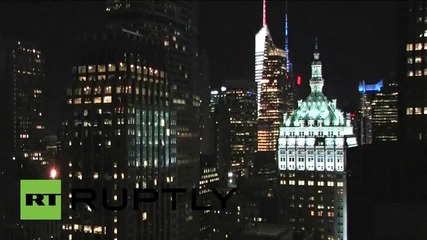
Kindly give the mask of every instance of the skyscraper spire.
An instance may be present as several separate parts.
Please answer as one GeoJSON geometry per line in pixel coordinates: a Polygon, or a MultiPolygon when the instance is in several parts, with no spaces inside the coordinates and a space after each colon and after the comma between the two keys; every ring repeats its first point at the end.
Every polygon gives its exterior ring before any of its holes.
{"type": "Polygon", "coordinates": [[[311,92],[322,92],[322,90],[324,82],[322,75],[322,64],[320,60],[320,54],[318,50],[318,46],[317,37],[315,39],[315,48],[313,56],[314,56],[314,59],[311,65],[312,72],[310,82],[311,92]]]}
{"type": "Polygon", "coordinates": [[[289,54],[289,50],[288,33],[288,25],[287,8],[287,2],[286,0],[285,13],[285,30],[284,28],[285,44],[284,48],[286,55],[286,68],[288,73],[292,72],[291,67],[290,59],[289,54]]]}
{"type": "Polygon", "coordinates": [[[318,46],[317,37],[315,37],[315,50],[318,50],[318,46]]]}
{"type": "Polygon", "coordinates": [[[263,0],[263,26],[264,28],[267,24],[266,15],[266,0],[263,0]]]}

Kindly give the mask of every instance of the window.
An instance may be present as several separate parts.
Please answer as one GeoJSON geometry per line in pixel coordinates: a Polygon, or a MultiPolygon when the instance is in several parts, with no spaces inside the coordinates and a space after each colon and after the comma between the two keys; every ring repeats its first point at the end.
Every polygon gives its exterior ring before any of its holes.
{"type": "Polygon", "coordinates": [[[415,75],[414,74],[413,71],[408,71],[408,72],[407,76],[411,77],[415,75]]]}
{"type": "Polygon", "coordinates": [[[88,71],[89,73],[93,73],[97,71],[96,70],[95,66],[91,65],[88,65],[88,71]]]}
{"type": "Polygon", "coordinates": [[[424,114],[427,115],[427,107],[424,107],[424,114]]]}
{"type": "Polygon", "coordinates": [[[116,71],[116,67],[115,64],[108,64],[108,70],[109,72],[113,72],[116,71]]]}
{"type": "Polygon", "coordinates": [[[415,45],[415,50],[422,50],[423,48],[423,44],[422,43],[418,43],[416,44],[415,45]]]}
{"type": "Polygon", "coordinates": [[[105,89],[105,94],[111,94],[111,86],[106,86],[105,89]]]}
{"type": "Polygon", "coordinates": [[[409,64],[413,64],[413,58],[412,57],[408,57],[407,60],[408,65],[409,64]]]}
{"type": "Polygon", "coordinates": [[[105,72],[106,68],[105,65],[98,65],[98,72],[105,72]]]}
{"type": "Polygon", "coordinates": [[[120,63],[119,66],[119,71],[126,71],[126,64],[124,63],[120,63]]]}
{"type": "Polygon", "coordinates": [[[111,103],[112,101],[112,97],[110,96],[105,96],[104,99],[104,103],[111,103]]]}
{"type": "Polygon", "coordinates": [[[422,58],[420,57],[416,57],[415,59],[415,63],[421,63],[422,62],[422,58]]]}
{"type": "Polygon", "coordinates": [[[422,114],[422,108],[421,107],[417,107],[416,109],[415,107],[415,115],[419,115],[422,114]]]}
{"type": "Polygon", "coordinates": [[[86,73],[86,66],[79,66],[78,69],[78,73],[86,73]]]}
{"type": "Polygon", "coordinates": [[[415,76],[422,76],[422,70],[416,70],[415,76]]]}
{"type": "Polygon", "coordinates": [[[413,113],[413,109],[414,108],[410,107],[406,109],[406,114],[408,115],[412,115],[413,113]]]}
{"type": "Polygon", "coordinates": [[[409,51],[413,51],[413,44],[407,44],[406,46],[406,50],[409,51]]]}

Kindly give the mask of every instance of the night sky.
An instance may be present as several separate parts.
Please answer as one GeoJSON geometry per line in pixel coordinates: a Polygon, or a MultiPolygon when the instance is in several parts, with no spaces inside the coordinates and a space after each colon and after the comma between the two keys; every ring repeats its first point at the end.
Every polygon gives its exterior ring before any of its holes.
{"type": "MultiPolygon", "coordinates": [[[[320,56],[323,63],[323,73],[325,81],[324,93],[331,98],[338,98],[338,106],[345,107],[357,104],[357,83],[362,80],[373,82],[381,79],[390,80],[395,74],[395,59],[397,50],[396,23],[396,11],[397,2],[377,1],[356,1],[352,2],[336,1],[323,2],[297,1],[288,1],[289,39],[291,59],[294,66],[294,72],[301,74],[303,79],[303,97],[307,95],[311,61],[314,47],[314,38],[318,37],[320,56]]],[[[103,26],[105,22],[105,5],[104,1],[92,2],[83,1],[80,2],[0,2],[0,33],[6,37],[15,37],[38,42],[45,54],[47,80],[45,84],[49,103],[48,120],[48,130],[54,134],[61,117],[61,107],[65,100],[65,88],[70,85],[69,53],[68,40],[80,32],[86,32],[103,26]]],[[[254,81],[254,39],[262,24],[262,1],[216,1],[202,1],[200,5],[199,34],[200,46],[207,50],[211,71],[211,86],[219,86],[224,80],[236,78],[254,81]]],[[[275,44],[282,47],[284,42],[283,34],[285,2],[272,1],[267,3],[267,22],[275,44]]]]}

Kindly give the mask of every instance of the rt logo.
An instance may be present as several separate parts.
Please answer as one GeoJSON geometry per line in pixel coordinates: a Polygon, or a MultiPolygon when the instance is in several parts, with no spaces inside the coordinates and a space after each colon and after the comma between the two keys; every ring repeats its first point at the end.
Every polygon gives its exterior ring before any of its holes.
{"type": "Polygon", "coordinates": [[[61,220],[61,180],[21,180],[20,185],[20,220],[61,220]]]}

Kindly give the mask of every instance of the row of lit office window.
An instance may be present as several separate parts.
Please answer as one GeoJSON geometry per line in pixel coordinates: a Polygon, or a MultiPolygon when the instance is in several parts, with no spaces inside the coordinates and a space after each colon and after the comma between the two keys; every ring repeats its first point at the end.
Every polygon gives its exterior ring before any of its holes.
{"type": "Polygon", "coordinates": [[[409,115],[419,115],[423,114],[423,111],[425,116],[426,114],[427,116],[427,107],[424,107],[424,111],[422,107],[418,107],[412,108],[414,107],[408,107],[406,110],[406,114],[409,115]]]}
{"type": "MultiPolygon", "coordinates": [[[[303,185],[311,186],[315,186],[315,181],[308,180],[310,181],[301,180],[295,181],[297,180],[287,180],[289,181],[284,180],[280,180],[280,184],[282,185],[286,185],[288,181],[288,185],[294,185],[305,186],[303,185]]],[[[317,186],[325,186],[325,182],[327,187],[333,187],[335,186],[335,182],[333,181],[326,181],[328,182],[322,181],[317,181],[317,186]]],[[[344,185],[344,183],[340,181],[338,182],[336,182],[336,186],[339,187],[343,187],[344,185]]]]}

